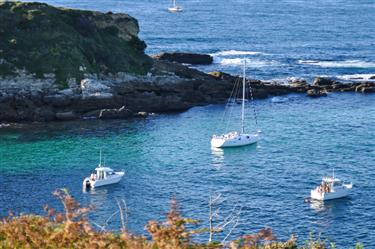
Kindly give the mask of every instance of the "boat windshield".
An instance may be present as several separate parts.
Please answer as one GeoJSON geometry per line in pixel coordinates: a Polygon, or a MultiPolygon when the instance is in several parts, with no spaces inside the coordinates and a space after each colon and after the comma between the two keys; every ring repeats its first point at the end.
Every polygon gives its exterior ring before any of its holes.
{"type": "Polygon", "coordinates": [[[342,184],[342,182],[340,181],[335,181],[333,184],[333,186],[341,186],[342,184]]]}

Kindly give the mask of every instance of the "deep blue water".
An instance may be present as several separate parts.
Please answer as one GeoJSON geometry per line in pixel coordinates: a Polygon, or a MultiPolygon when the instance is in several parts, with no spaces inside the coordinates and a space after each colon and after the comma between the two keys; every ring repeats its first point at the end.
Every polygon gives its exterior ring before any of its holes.
{"type": "Polygon", "coordinates": [[[139,20],[141,31],[140,35],[148,45],[147,53],[153,54],[163,51],[188,51],[214,54],[216,64],[199,68],[206,71],[220,70],[232,73],[238,73],[242,58],[247,58],[250,73],[253,78],[278,80],[292,77],[301,77],[309,80],[318,75],[323,75],[345,79],[361,77],[368,78],[375,75],[375,0],[285,0],[277,1],[231,0],[227,1],[219,0],[179,0],[178,4],[183,5],[185,12],[177,14],[168,13],[167,9],[170,4],[169,0],[100,0],[96,1],[88,0],[73,1],[69,0],[49,0],[45,2],[61,6],[65,6],[103,11],[125,12],[135,17],[139,20]]]}
{"type": "MultiPolygon", "coordinates": [[[[101,224],[117,209],[116,198],[125,198],[130,209],[129,228],[136,233],[144,233],[144,226],[149,219],[161,219],[167,210],[170,197],[176,196],[184,215],[202,220],[202,226],[207,225],[208,208],[207,203],[211,193],[221,193],[226,200],[220,205],[223,217],[236,205],[242,206],[241,222],[232,235],[232,239],[243,233],[254,232],[265,226],[271,227],[279,239],[286,239],[293,233],[298,234],[300,243],[308,238],[310,232],[322,233],[322,237],[336,241],[340,248],[347,248],[357,241],[363,242],[366,248],[375,248],[375,185],[374,181],[375,149],[375,95],[345,94],[330,94],[327,98],[310,99],[300,95],[291,95],[285,103],[272,103],[270,99],[256,101],[259,118],[259,126],[263,131],[262,140],[255,146],[222,151],[212,151],[209,144],[211,135],[219,130],[224,105],[215,105],[195,108],[180,114],[151,116],[146,119],[72,122],[28,125],[20,129],[0,128],[0,217],[9,211],[41,213],[44,204],[59,205],[50,192],[65,185],[83,205],[94,204],[97,210],[90,216],[92,221],[101,224]],[[350,198],[329,202],[323,205],[303,203],[303,199],[320,180],[321,176],[329,174],[334,167],[337,176],[354,182],[354,189],[350,198]],[[96,166],[100,147],[105,155],[107,164],[113,168],[126,170],[126,176],[118,185],[83,193],[81,187],[82,180],[96,166]]],[[[141,31],[140,36],[148,43],[147,54],[176,50],[209,53],[215,56],[215,64],[199,68],[206,71],[219,70],[238,74],[241,58],[247,58],[251,77],[261,79],[284,79],[290,77],[312,78],[317,75],[337,76],[346,79],[357,76],[368,77],[375,74],[375,1],[354,1],[319,0],[315,1],[255,1],[233,0],[179,1],[186,11],[175,15],[167,12],[169,1],[121,0],[92,1],[50,0],[46,2],[60,6],[118,12],[127,12],[139,20],[141,31]]],[[[120,225],[118,216],[108,227],[117,230],[120,225]]],[[[197,239],[206,239],[208,234],[197,239]]]]}
{"type": "MultiPolygon", "coordinates": [[[[77,200],[84,204],[94,204],[97,210],[91,215],[91,221],[101,224],[117,209],[116,198],[125,198],[129,207],[129,228],[138,234],[145,233],[144,226],[149,219],[162,219],[168,209],[170,197],[175,196],[185,216],[202,220],[201,226],[207,226],[208,208],[207,204],[210,194],[220,193],[225,200],[220,206],[223,217],[235,206],[242,206],[241,222],[230,238],[234,239],[241,234],[254,232],[265,226],[271,227],[279,239],[287,239],[293,233],[297,234],[301,243],[308,238],[310,232],[321,233],[323,237],[337,242],[339,248],[348,248],[358,241],[364,242],[365,248],[375,248],[374,162],[375,156],[375,95],[344,93],[330,95],[326,98],[312,99],[299,95],[290,95],[285,103],[274,103],[269,99],[256,101],[260,128],[263,132],[261,141],[255,146],[224,150],[211,150],[210,145],[210,136],[222,128],[223,105],[213,105],[193,108],[186,112],[177,114],[151,116],[145,119],[102,121],[92,120],[73,122],[27,125],[21,129],[7,128],[0,129],[0,187],[0,216],[6,215],[7,211],[43,213],[42,208],[45,203],[58,207],[60,206],[50,192],[58,188],[67,187],[77,200]],[[304,197],[308,196],[309,190],[319,184],[321,177],[330,174],[334,167],[336,176],[354,182],[354,188],[350,198],[319,204],[304,203],[304,197]],[[86,193],[82,192],[82,180],[97,165],[100,147],[104,152],[106,164],[116,169],[126,169],[126,177],[117,185],[102,188],[86,193]]],[[[116,216],[108,228],[120,229],[120,219],[116,216]]],[[[254,129],[252,119],[249,115],[246,122],[254,129]]],[[[234,119],[230,126],[235,128],[238,123],[234,119]]],[[[205,234],[196,239],[207,239],[209,235],[205,234]]]]}

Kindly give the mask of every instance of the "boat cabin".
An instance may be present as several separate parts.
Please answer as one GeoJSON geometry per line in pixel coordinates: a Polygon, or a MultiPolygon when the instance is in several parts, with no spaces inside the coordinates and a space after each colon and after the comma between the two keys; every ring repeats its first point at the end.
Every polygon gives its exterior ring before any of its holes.
{"type": "Polygon", "coordinates": [[[342,187],[343,186],[343,182],[340,179],[332,177],[323,177],[322,182],[320,186],[320,190],[324,192],[330,192],[334,191],[334,189],[338,187],[342,187]]]}
{"type": "Polygon", "coordinates": [[[337,178],[331,177],[323,177],[322,182],[324,182],[332,185],[333,183],[333,186],[338,186],[343,184],[341,180],[337,178]]]}
{"type": "Polygon", "coordinates": [[[101,166],[97,167],[91,176],[91,180],[103,180],[109,178],[111,176],[115,175],[115,173],[111,168],[107,167],[99,167],[101,166]]]}

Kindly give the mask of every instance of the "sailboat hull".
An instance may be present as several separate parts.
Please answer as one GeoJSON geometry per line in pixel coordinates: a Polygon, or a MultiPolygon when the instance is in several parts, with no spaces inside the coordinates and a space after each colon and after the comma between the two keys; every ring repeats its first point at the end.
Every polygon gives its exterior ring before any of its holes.
{"type": "Polygon", "coordinates": [[[178,12],[182,12],[183,11],[182,7],[178,6],[174,7],[172,7],[168,8],[168,11],[174,13],[178,12]]]}
{"type": "Polygon", "coordinates": [[[216,148],[237,147],[249,145],[256,143],[259,139],[259,135],[257,134],[241,134],[233,135],[230,133],[225,135],[219,136],[214,136],[211,141],[211,146],[216,148]]]}

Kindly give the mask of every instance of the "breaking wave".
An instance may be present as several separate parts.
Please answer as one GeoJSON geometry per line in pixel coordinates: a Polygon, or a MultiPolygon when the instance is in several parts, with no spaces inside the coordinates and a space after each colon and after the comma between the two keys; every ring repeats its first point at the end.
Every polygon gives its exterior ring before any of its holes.
{"type": "Polygon", "coordinates": [[[244,51],[232,50],[228,50],[226,51],[222,51],[215,53],[214,53],[210,55],[214,57],[217,56],[224,56],[241,55],[250,55],[265,54],[261,52],[249,51],[244,51]]]}
{"type": "Polygon", "coordinates": [[[343,75],[337,76],[338,79],[347,80],[364,80],[375,81],[375,73],[373,74],[357,74],[343,75]]]}
{"type": "Polygon", "coordinates": [[[218,63],[225,66],[242,66],[244,62],[245,59],[246,61],[246,65],[249,67],[254,67],[258,68],[262,67],[275,66],[279,64],[275,61],[270,61],[257,59],[243,58],[222,58],[219,60],[217,60],[213,62],[218,63]]]}
{"type": "Polygon", "coordinates": [[[370,62],[358,60],[354,60],[334,61],[329,61],[311,60],[299,60],[298,63],[301,64],[314,65],[327,68],[375,68],[375,62],[370,62]]]}

